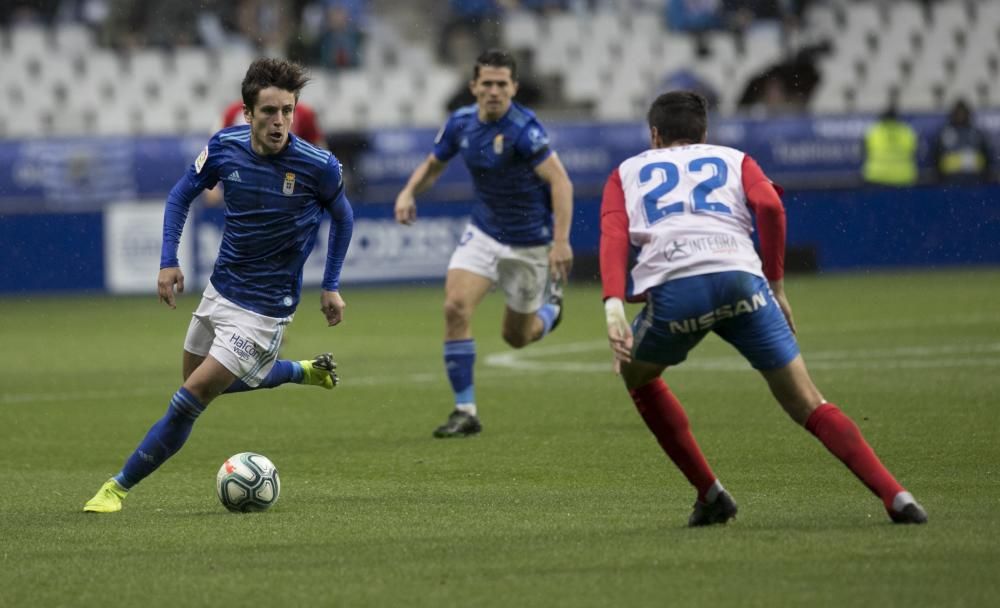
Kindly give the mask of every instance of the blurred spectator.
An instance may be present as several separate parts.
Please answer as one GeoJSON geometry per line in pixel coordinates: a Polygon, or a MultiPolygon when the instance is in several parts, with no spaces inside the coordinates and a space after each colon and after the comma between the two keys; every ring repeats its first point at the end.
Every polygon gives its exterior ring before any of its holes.
{"type": "Polygon", "coordinates": [[[0,26],[7,27],[21,25],[50,25],[53,21],[59,6],[59,0],[8,0],[0,3],[0,26]]]}
{"type": "Polygon", "coordinates": [[[318,64],[326,68],[341,69],[358,67],[361,63],[361,49],[363,38],[359,23],[351,12],[351,8],[344,3],[332,2],[326,6],[323,24],[318,40],[316,54],[318,64]]]}
{"type": "Polygon", "coordinates": [[[519,0],[513,3],[519,8],[543,15],[561,13],[566,11],[572,6],[570,0],[519,0]]]}
{"type": "Polygon", "coordinates": [[[279,56],[284,55],[286,45],[289,40],[293,25],[298,20],[292,5],[286,3],[263,0],[239,0],[231,5],[232,12],[230,16],[238,31],[247,41],[263,55],[279,56]]]}
{"type": "Polygon", "coordinates": [[[336,7],[346,11],[348,18],[359,30],[363,30],[367,27],[368,13],[368,0],[323,0],[323,3],[327,9],[336,7]]]}
{"type": "Polygon", "coordinates": [[[137,3],[126,0],[109,0],[109,12],[101,36],[104,44],[113,48],[129,50],[141,47],[146,44],[145,31],[146,14],[149,5],[145,3],[137,3]]]}
{"type": "Polygon", "coordinates": [[[918,175],[916,156],[917,152],[917,136],[915,130],[899,117],[896,102],[892,101],[876,122],[871,125],[864,135],[864,160],[862,175],[865,182],[875,185],[898,187],[908,186],[916,183],[918,175]]]}
{"type": "Polygon", "coordinates": [[[199,16],[214,9],[215,0],[148,0],[144,2],[136,2],[129,0],[108,0],[105,12],[101,13],[95,6],[83,7],[93,13],[106,15],[101,34],[103,43],[114,48],[128,50],[151,46],[170,48],[193,45],[200,42],[198,31],[199,16]]]}
{"type": "Polygon", "coordinates": [[[772,117],[806,112],[810,98],[821,78],[817,65],[817,55],[828,50],[824,45],[817,45],[802,50],[789,59],[772,66],[748,82],[737,104],[738,108],[751,114],[764,117],[772,117]]]}
{"type": "Polygon", "coordinates": [[[781,38],[785,47],[794,49],[801,32],[801,25],[804,9],[812,0],[723,0],[724,13],[727,26],[734,33],[738,49],[741,53],[745,52],[745,36],[748,30],[756,28],[775,28],[781,30],[781,38]]]}
{"type": "Polygon", "coordinates": [[[933,142],[933,160],[939,181],[950,183],[969,183],[984,182],[991,179],[992,169],[992,150],[987,135],[975,125],[972,110],[965,100],[958,100],[949,112],[947,123],[936,135],[933,142]]]}
{"type": "Polygon", "coordinates": [[[723,0],[724,8],[728,16],[741,29],[758,20],[781,20],[790,4],[784,0],[723,0]]]}
{"type": "Polygon", "coordinates": [[[722,9],[722,0],[667,0],[665,7],[665,15],[668,28],[674,31],[693,34],[698,56],[706,56],[709,52],[705,36],[707,32],[721,28],[724,24],[722,9]]]}
{"type": "Polygon", "coordinates": [[[788,92],[785,80],[777,67],[769,70],[762,76],[754,79],[747,87],[748,91],[741,102],[748,102],[739,107],[755,117],[762,118],[772,118],[797,113],[802,108],[797,108],[788,92]]]}
{"type": "Polygon", "coordinates": [[[665,11],[667,25],[671,30],[686,32],[702,32],[723,27],[722,0],[667,0],[665,11]]]}

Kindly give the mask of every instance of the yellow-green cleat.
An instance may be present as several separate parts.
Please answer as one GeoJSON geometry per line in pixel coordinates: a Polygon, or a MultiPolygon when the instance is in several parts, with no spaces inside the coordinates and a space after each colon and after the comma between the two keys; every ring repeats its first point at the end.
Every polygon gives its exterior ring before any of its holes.
{"type": "Polygon", "coordinates": [[[316,356],[313,360],[298,361],[303,371],[303,378],[300,384],[321,386],[329,391],[339,384],[339,379],[336,373],[336,364],[332,358],[332,353],[324,353],[316,356]]]}
{"type": "Polygon", "coordinates": [[[93,498],[86,503],[83,509],[84,512],[99,513],[107,513],[120,511],[122,508],[122,500],[127,496],[128,490],[122,487],[112,478],[103,484],[93,498]]]}

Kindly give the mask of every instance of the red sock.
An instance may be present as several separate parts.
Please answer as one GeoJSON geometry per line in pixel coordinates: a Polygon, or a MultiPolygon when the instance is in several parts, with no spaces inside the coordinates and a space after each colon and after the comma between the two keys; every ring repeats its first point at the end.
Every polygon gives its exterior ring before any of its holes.
{"type": "Polygon", "coordinates": [[[690,430],[689,421],[683,408],[662,379],[657,379],[629,392],[641,416],[665,452],[698,492],[698,500],[706,503],[706,493],[716,481],[716,477],[710,468],[690,430]]]}
{"type": "Polygon", "coordinates": [[[805,428],[812,433],[864,483],[870,490],[883,500],[887,510],[891,511],[893,498],[904,489],[884,466],[862,435],[859,429],[851,419],[832,403],[825,403],[815,410],[806,421],[805,428]]]}

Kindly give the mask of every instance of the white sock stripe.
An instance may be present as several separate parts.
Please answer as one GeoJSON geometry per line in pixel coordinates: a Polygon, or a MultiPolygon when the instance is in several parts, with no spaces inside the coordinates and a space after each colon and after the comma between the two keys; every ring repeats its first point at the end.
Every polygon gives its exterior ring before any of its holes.
{"type": "Polygon", "coordinates": [[[178,394],[174,394],[176,395],[171,399],[170,406],[181,414],[192,419],[197,418],[205,408],[200,409],[178,394]]]}

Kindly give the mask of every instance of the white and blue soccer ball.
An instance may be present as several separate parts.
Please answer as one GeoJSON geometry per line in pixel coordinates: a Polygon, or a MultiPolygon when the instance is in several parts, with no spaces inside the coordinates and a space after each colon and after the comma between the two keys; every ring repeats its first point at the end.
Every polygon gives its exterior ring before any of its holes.
{"type": "Polygon", "coordinates": [[[264,456],[253,452],[243,452],[235,455],[226,460],[218,471],[216,488],[219,499],[226,508],[233,512],[246,512],[265,511],[277,502],[280,492],[280,481],[277,469],[271,460],[264,456]]]}

